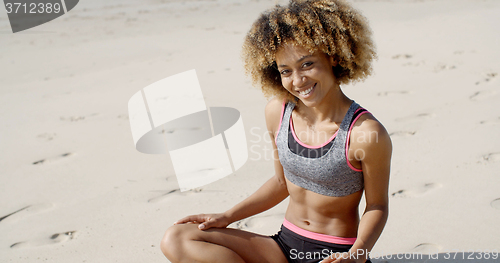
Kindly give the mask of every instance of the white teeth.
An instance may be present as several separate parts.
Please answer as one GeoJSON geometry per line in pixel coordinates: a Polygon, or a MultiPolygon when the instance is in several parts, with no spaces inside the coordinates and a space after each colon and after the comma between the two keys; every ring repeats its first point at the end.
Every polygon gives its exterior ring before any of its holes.
{"type": "Polygon", "coordinates": [[[304,91],[298,92],[302,95],[307,95],[313,90],[314,86],[304,91]]]}

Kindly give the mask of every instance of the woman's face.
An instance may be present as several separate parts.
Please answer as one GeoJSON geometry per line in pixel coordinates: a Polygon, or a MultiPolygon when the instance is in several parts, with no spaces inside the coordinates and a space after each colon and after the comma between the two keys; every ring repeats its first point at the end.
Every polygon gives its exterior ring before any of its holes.
{"type": "Polygon", "coordinates": [[[286,44],[277,51],[276,56],[276,61],[280,74],[283,87],[293,95],[301,100],[307,107],[313,107],[319,104],[326,95],[338,85],[332,69],[336,64],[332,57],[330,57],[323,53],[315,53],[311,54],[308,50],[300,46],[286,44]]]}

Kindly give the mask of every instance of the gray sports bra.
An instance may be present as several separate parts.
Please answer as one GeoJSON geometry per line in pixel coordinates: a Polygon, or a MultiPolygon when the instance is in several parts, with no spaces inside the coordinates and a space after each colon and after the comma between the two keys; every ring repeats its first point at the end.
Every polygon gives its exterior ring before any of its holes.
{"type": "Polygon", "coordinates": [[[291,118],[291,114],[295,106],[294,102],[288,102],[285,108],[280,127],[276,139],[276,143],[281,164],[282,164],[286,178],[292,183],[301,187],[319,194],[338,197],[348,195],[361,190],[364,188],[362,171],[353,167],[348,163],[346,155],[346,149],[351,123],[354,115],[359,105],[353,101],[340,126],[332,145],[326,153],[317,158],[311,158],[305,157],[291,151],[289,147],[289,123],[291,118]]]}

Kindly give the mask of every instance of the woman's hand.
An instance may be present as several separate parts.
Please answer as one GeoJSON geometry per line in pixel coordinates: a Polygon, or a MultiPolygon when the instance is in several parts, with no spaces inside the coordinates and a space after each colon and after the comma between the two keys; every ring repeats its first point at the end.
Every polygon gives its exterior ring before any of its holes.
{"type": "Polygon", "coordinates": [[[349,258],[350,254],[346,252],[344,253],[340,253],[332,254],[328,257],[319,262],[320,263],[361,263],[366,261],[364,260],[358,259],[354,259],[351,254],[351,258],[349,258]]]}
{"type": "Polygon", "coordinates": [[[215,228],[226,228],[230,223],[229,219],[228,218],[225,214],[221,213],[219,214],[207,214],[191,215],[181,219],[175,222],[174,225],[177,224],[181,224],[190,223],[199,224],[198,227],[199,229],[204,230],[214,227],[215,228]]]}

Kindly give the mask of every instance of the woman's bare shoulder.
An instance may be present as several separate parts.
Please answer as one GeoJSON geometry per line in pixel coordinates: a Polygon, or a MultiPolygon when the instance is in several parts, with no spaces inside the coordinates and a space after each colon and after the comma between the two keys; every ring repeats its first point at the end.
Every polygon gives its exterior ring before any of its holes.
{"type": "Polygon", "coordinates": [[[351,133],[351,143],[355,143],[357,142],[361,144],[379,143],[390,144],[390,137],[387,131],[381,122],[375,118],[372,114],[368,112],[368,113],[361,115],[358,120],[354,124],[351,133]]]}
{"type": "Polygon", "coordinates": [[[275,134],[279,127],[279,124],[281,120],[281,115],[283,107],[284,100],[280,98],[274,97],[267,104],[265,108],[265,113],[266,123],[268,130],[274,134],[275,134]]]}

